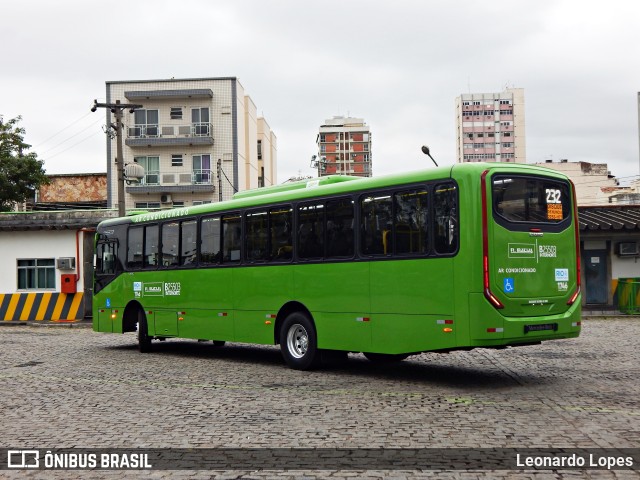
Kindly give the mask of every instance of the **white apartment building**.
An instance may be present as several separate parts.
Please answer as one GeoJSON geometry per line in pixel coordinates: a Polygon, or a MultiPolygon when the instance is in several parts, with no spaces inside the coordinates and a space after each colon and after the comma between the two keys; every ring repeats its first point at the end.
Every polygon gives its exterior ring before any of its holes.
{"type": "MultiPolygon", "coordinates": [[[[277,139],[265,120],[257,115],[257,108],[236,77],[119,81],[106,81],[106,103],[134,104],[143,106],[132,111],[123,109],[123,149],[124,165],[137,163],[145,169],[145,175],[140,183],[130,183],[125,186],[125,206],[126,210],[184,207],[229,199],[237,191],[277,184],[277,139]]],[[[118,188],[115,138],[107,139],[107,187],[108,205],[113,208],[117,206],[118,188]]],[[[107,125],[114,123],[113,114],[107,110],[107,125]]]]}
{"type": "Polygon", "coordinates": [[[606,163],[598,164],[586,162],[570,162],[566,159],[561,159],[558,163],[548,159],[543,163],[536,163],[536,165],[559,171],[568,176],[575,185],[577,202],[579,206],[593,206],[636,205],[640,203],[640,190],[637,182],[627,186],[621,186],[619,180],[610,172],[606,163]]]}
{"type": "Polygon", "coordinates": [[[475,93],[463,94],[456,98],[456,156],[457,162],[505,162],[526,163],[524,89],[518,88],[507,88],[503,93],[475,93]]]}

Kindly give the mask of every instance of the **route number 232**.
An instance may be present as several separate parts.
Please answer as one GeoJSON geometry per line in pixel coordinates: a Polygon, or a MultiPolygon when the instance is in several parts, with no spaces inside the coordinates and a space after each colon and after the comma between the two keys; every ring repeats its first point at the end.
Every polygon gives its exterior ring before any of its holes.
{"type": "Polygon", "coordinates": [[[561,191],[558,189],[546,189],[546,200],[547,204],[560,204],[561,202],[561,191]]]}

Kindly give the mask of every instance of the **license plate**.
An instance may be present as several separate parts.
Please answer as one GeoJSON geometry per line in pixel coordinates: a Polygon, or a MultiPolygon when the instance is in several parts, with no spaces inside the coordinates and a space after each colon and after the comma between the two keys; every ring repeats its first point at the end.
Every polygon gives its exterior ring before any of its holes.
{"type": "Polygon", "coordinates": [[[545,331],[549,330],[554,331],[558,330],[558,324],[556,323],[552,323],[548,324],[526,325],[524,327],[524,332],[525,334],[532,331],[545,331]]]}

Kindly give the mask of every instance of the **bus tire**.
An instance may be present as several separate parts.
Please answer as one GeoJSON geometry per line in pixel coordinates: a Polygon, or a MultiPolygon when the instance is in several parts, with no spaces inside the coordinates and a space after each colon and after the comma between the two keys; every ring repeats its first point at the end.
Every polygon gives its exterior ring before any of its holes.
{"type": "Polygon", "coordinates": [[[320,356],[317,347],[317,339],[315,329],[313,323],[308,316],[300,312],[294,312],[287,316],[284,321],[280,333],[280,343],[282,356],[289,367],[298,370],[308,370],[317,366],[320,360],[320,356]]]}
{"type": "Polygon", "coordinates": [[[138,336],[138,348],[141,353],[146,353],[151,351],[152,347],[151,345],[152,339],[148,334],[148,328],[146,316],[140,309],[137,314],[138,316],[137,328],[138,336]]]}
{"type": "Polygon", "coordinates": [[[408,358],[409,354],[385,354],[377,353],[363,352],[364,356],[370,361],[376,363],[394,363],[402,361],[408,358]]]}

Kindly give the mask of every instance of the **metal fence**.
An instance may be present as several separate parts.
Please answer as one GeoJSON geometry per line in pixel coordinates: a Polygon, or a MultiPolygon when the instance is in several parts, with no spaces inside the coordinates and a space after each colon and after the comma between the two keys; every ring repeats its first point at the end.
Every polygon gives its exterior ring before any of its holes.
{"type": "Polygon", "coordinates": [[[640,292],[640,279],[636,278],[631,278],[625,279],[621,278],[618,282],[618,309],[625,314],[636,315],[640,315],[640,302],[638,297],[640,292]]]}

